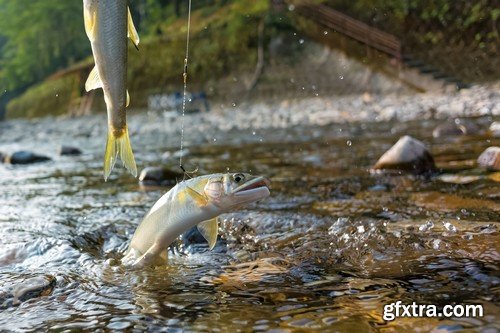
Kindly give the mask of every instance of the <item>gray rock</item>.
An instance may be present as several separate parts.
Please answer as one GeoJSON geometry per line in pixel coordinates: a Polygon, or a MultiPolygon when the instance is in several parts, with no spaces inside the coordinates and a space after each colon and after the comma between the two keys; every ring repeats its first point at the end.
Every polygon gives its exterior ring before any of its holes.
{"type": "Polygon", "coordinates": [[[15,164],[29,164],[49,161],[52,159],[51,158],[41,155],[36,154],[28,151],[19,151],[12,154],[3,156],[3,161],[4,163],[15,164]]]}
{"type": "Polygon", "coordinates": [[[59,151],[59,155],[63,156],[66,155],[72,155],[74,156],[83,154],[82,153],[82,151],[78,148],[70,146],[64,146],[64,145],[60,147],[59,151]]]}
{"type": "Polygon", "coordinates": [[[497,121],[492,123],[489,128],[489,132],[493,137],[498,138],[500,137],[500,122],[497,121]]]}
{"type": "Polygon", "coordinates": [[[500,147],[493,146],[495,147],[490,147],[488,148],[479,156],[477,161],[480,166],[493,171],[499,171],[500,169],[500,147]]]}
{"type": "Polygon", "coordinates": [[[164,186],[173,185],[179,180],[183,179],[183,173],[175,172],[167,168],[161,167],[147,167],[141,171],[139,178],[140,184],[148,186],[164,186]]]}
{"type": "Polygon", "coordinates": [[[45,275],[43,276],[19,278],[20,281],[4,287],[0,291],[0,309],[4,309],[9,307],[16,306],[30,299],[46,296],[51,294],[56,285],[56,277],[49,275],[45,275]]]}
{"type": "Polygon", "coordinates": [[[410,136],[403,136],[399,141],[380,157],[372,169],[378,170],[383,169],[407,171],[418,174],[435,171],[436,169],[432,155],[429,152],[424,144],[420,141],[415,139],[410,136]]]}

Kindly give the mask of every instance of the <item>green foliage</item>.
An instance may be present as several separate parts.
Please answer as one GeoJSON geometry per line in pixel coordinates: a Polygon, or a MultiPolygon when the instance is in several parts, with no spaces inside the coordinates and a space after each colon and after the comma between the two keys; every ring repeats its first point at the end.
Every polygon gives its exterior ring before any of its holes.
{"type": "Polygon", "coordinates": [[[49,80],[35,85],[31,87],[23,94],[19,97],[10,101],[7,105],[7,117],[12,118],[27,117],[29,118],[45,116],[49,114],[54,115],[61,115],[67,113],[69,107],[74,97],[73,89],[78,88],[78,77],[75,75],[72,75],[54,80],[49,80]]]}
{"type": "MultiPolygon", "coordinates": [[[[205,7],[198,11],[193,13],[191,31],[189,72],[190,84],[193,89],[202,82],[207,82],[235,72],[254,69],[257,59],[258,22],[265,17],[268,7],[268,0],[238,0],[223,6],[219,3],[215,3],[213,8],[209,12],[205,7]]],[[[161,36],[150,37],[143,43],[138,54],[132,53],[129,59],[129,84],[132,100],[138,103],[145,101],[148,94],[181,88],[183,63],[185,51],[186,35],[186,18],[182,17],[174,22],[166,22],[157,26],[161,32],[161,36]]]]}
{"type": "Polygon", "coordinates": [[[83,29],[82,6],[82,1],[38,0],[0,0],[0,35],[4,42],[0,55],[0,81],[3,89],[13,90],[25,87],[44,78],[55,70],[63,68],[89,54],[90,48],[83,29]]]}
{"type": "MultiPolygon", "coordinates": [[[[220,1],[206,1],[214,3],[193,12],[192,17],[189,70],[190,88],[197,90],[204,83],[242,71],[254,71],[257,60],[258,23],[267,16],[269,0],[250,0],[220,1]]],[[[173,12],[174,6],[169,0],[161,9],[158,18],[153,19],[147,12],[142,14],[142,22],[150,31],[149,35],[139,28],[141,42],[138,52],[130,45],[128,69],[128,86],[133,107],[144,105],[149,94],[166,91],[178,90],[182,88],[182,73],[186,39],[185,2],[181,10],[184,16],[176,18],[173,12]],[[163,20],[165,12],[171,13],[168,19],[163,20]]],[[[70,75],[70,79],[65,78],[54,80],[48,80],[34,86],[8,104],[8,117],[18,117],[24,115],[33,117],[67,112],[72,89],[82,89],[85,80],[76,79],[74,75],[70,75]]],[[[141,17],[140,4],[131,10],[137,25],[141,17]]],[[[159,6],[161,0],[147,0],[154,2],[159,6]]],[[[89,44],[85,36],[84,45],[89,44]]],[[[266,26],[266,31],[272,28],[266,26]]]]}

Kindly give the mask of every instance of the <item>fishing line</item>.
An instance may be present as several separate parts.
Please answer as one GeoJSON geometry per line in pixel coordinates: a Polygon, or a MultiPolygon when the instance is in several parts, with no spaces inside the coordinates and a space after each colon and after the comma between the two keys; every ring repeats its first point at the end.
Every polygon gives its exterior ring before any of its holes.
{"type": "Polygon", "coordinates": [[[188,69],[189,47],[190,36],[191,14],[191,0],[188,0],[188,17],[187,28],[186,47],[186,51],[184,60],[183,81],[183,99],[182,106],[181,129],[180,152],[179,161],[179,165],[184,174],[188,174],[184,167],[182,162],[184,150],[184,122],[186,105],[187,95],[187,81],[188,75],[187,73],[188,69]]]}

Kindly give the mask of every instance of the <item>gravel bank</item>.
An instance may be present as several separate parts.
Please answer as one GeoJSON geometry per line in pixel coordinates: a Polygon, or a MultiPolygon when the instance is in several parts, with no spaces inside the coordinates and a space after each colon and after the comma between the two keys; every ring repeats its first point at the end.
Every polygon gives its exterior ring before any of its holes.
{"type": "MultiPolygon", "coordinates": [[[[222,137],[227,132],[241,131],[243,137],[239,142],[256,140],[250,136],[253,131],[291,128],[320,126],[337,123],[341,124],[397,121],[402,122],[423,119],[446,119],[460,117],[491,117],[491,121],[500,118],[500,82],[486,86],[476,86],[451,94],[371,95],[325,96],[296,100],[284,100],[277,102],[259,102],[252,104],[242,104],[212,105],[212,112],[187,114],[184,120],[187,144],[191,144],[222,137]]],[[[101,147],[107,131],[105,113],[99,115],[77,118],[46,118],[30,120],[13,120],[0,123],[0,140],[2,144],[27,142],[60,139],[63,143],[69,138],[82,137],[101,147]],[[88,140],[88,138],[99,138],[99,140],[88,140]]],[[[158,139],[165,140],[165,146],[174,146],[178,144],[181,118],[175,111],[153,112],[138,112],[131,109],[128,118],[131,135],[155,139],[155,134],[159,135],[158,139]]]]}

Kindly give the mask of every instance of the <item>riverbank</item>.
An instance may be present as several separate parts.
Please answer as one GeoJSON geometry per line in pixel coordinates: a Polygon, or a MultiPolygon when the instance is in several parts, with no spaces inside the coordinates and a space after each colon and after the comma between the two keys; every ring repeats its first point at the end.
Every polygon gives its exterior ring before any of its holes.
{"type": "MultiPolygon", "coordinates": [[[[320,96],[300,99],[286,98],[239,104],[237,100],[220,103],[211,103],[211,111],[187,114],[184,119],[187,139],[194,143],[214,138],[221,133],[233,130],[247,130],[251,132],[263,129],[279,128],[284,129],[299,126],[321,126],[331,124],[382,122],[395,121],[399,122],[430,119],[448,119],[470,117],[491,117],[492,121],[500,116],[500,83],[490,85],[476,86],[453,93],[397,94],[360,94],[340,96],[320,96]]],[[[74,136],[93,137],[97,135],[104,137],[106,132],[105,113],[99,115],[74,118],[63,116],[55,118],[51,117],[26,120],[18,119],[0,123],[0,140],[4,143],[10,142],[33,141],[33,136],[43,138],[46,133],[57,134],[61,137],[74,136]],[[29,131],[21,130],[22,127],[31,129],[29,131]]],[[[160,111],[132,110],[127,113],[131,136],[153,133],[157,133],[167,138],[166,145],[174,145],[180,132],[181,117],[176,111],[170,110],[160,111]]]]}

